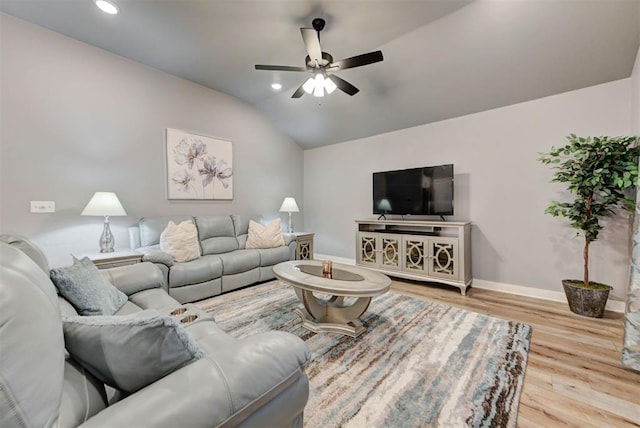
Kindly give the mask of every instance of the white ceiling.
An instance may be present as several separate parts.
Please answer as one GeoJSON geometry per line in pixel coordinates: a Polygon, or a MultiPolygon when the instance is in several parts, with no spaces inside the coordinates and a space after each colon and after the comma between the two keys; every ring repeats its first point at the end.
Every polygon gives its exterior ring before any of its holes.
{"type": "Polygon", "coordinates": [[[629,77],[640,45],[640,0],[359,0],[321,1],[299,0],[115,0],[121,13],[111,17],[99,11],[90,0],[0,0],[1,11],[164,71],[239,98],[256,107],[304,148],[317,147],[451,118],[629,77]],[[361,90],[353,98],[339,91],[321,99],[307,95],[295,100],[290,96],[307,77],[306,73],[257,71],[253,64],[268,64],[304,66],[305,48],[298,28],[309,27],[316,16],[328,21],[321,35],[321,47],[337,60],[379,49],[385,54],[383,62],[335,73],[361,90]],[[269,85],[273,82],[282,83],[283,89],[276,93],[269,85]]]}

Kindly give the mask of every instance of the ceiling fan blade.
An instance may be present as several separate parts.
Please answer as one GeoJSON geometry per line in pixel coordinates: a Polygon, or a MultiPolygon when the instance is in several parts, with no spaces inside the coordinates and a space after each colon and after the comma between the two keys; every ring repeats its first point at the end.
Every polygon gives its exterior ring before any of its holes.
{"type": "Polygon", "coordinates": [[[330,68],[336,67],[339,69],[345,69],[357,67],[366,65],[378,62],[383,61],[383,55],[381,51],[376,51],[367,53],[348,58],[334,62],[330,66],[330,68]]]}
{"type": "Polygon", "coordinates": [[[255,65],[255,69],[258,70],[282,71],[305,72],[310,71],[305,67],[287,66],[273,65],[255,65]]]}
{"type": "Polygon", "coordinates": [[[319,40],[318,33],[315,29],[311,28],[300,28],[301,32],[307,52],[313,63],[322,64],[322,53],[319,40]]]}
{"type": "Polygon", "coordinates": [[[291,99],[292,98],[300,98],[305,92],[303,88],[304,82],[302,83],[292,95],[291,99]]]}
{"type": "Polygon", "coordinates": [[[348,82],[334,75],[330,75],[326,77],[331,80],[336,84],[337,88],[341,90],[351,96],[352,96],[359,92],[359,89],[354,86],[348,82]]]}

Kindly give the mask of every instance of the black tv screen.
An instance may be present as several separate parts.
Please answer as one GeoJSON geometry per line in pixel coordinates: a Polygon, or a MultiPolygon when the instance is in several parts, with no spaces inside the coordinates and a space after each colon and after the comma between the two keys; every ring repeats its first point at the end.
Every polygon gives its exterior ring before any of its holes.
{"type": "Polygon", "coordinates": [[[441,216],[454,214],[454,177],[453,164],[446,165],[398,170],[373,173],[373,214],[420,215],[437,215],[441,216]]]}

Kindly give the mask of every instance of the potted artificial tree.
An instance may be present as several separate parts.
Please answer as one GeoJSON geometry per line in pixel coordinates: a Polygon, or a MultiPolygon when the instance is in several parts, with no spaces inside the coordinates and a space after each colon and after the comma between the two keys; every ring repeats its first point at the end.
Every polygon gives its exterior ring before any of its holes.
{"type": "Polygon", "coordinates": [[[638,157],[640,153],[640,146],[636,145],[637,137],[580,137],[573,134],[567,137],[569,143],[561,148],[552,147],[550,153],[542,153],[538,160],[546,165],[550,165],[555,171],[552,182],[565,183],[569,192],[573,195],[573,200],[569,202],[553,201],[544,212],[555,217],[565,217],[570,221],[570,225],[577,230],[577,234],[584,236],[584,274],[582,280],[563,280],[562,283],[571,311],[581,315],[599,318],[603,316],[609,292],[612,287],[589,280],[589,245],[598,238],[599,232],[602,228],[601,219],[613,215],[619,207],[632,212],[634,208],[634,201],[627,189],[636,188],[638,181],[638,157]]]}

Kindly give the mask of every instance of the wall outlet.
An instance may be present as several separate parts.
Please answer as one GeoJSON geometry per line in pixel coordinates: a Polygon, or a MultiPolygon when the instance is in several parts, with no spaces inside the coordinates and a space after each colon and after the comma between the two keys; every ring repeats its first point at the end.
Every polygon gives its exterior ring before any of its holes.
{"type": "Polygon", "coordinates": [[[30,201],[30,213],[55,213],[55,201],[30,201]]]}

